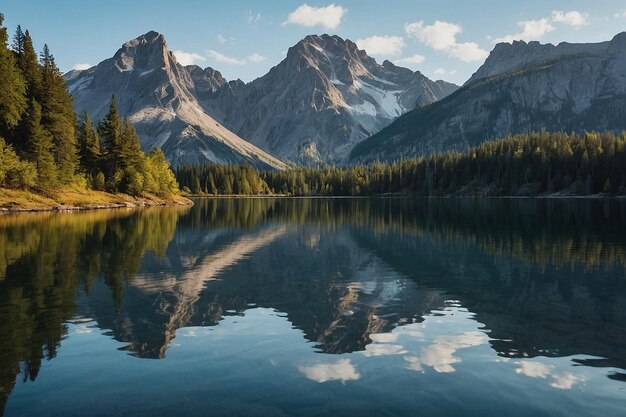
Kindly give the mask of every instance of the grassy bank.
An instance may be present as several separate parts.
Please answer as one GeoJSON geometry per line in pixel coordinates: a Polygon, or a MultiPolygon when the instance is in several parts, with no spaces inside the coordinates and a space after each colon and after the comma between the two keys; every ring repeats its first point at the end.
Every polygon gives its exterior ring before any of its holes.
{"type": "Polygon", "coordinates": [[[174,195],[164,198],[147,194],[141,197],[135,197],[124,194],[115,194],[85,189],[63,189],[41,193],[31,191],[0,188],[0,212],[23,211],[81,210],[90,209],[170,205],[189,205],[193,203],[185,197],[174,195]]]}

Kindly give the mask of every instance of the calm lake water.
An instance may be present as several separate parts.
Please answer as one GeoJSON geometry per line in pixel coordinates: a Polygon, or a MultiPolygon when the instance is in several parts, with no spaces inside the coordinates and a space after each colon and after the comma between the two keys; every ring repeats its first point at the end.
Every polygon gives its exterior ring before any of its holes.
{"type": "Polygon", "coordinates": [[[626,416],[626,204],[614,201],[480,200],[393,199],[200,199],[193,207],[10,215],[0,216],[0,416],[363,416],[626,416]]]}

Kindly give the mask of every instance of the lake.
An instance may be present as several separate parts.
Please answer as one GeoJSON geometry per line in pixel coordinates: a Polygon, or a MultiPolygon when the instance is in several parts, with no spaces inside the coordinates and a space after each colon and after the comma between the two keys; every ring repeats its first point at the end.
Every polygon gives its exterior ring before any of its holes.
{"type": "Polygon", "coordinates": [[[0,415],[8,416],[384,416],[626,416],[626,203],[613,200],[522,200],[377,198],[367,199],[196,199],[193,207],[106,210],[75,213],[8,214],[0,217],[0,415]]]}

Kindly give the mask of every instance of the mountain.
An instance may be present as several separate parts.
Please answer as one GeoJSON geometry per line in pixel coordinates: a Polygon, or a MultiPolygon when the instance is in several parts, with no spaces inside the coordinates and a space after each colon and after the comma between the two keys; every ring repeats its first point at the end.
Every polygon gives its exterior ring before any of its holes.
{"type": "Polygon", "coordinates": [[[399,67],[388,61],[379,64],[352,41],[329,35],[312,35],[305,38],[288,50],[286,58],[265,75],[247,84],[237,81],[226,83],[209,68],[203,72],[193,67],[194,79],[202,81],[202,87],[196,89],[199,100],[207,112],[215,117],[231,130],[267,152],[283,159],[307,164],[323,162],[328,163],[344,163],[355,145],[384,127],[400,115],[419,106],[430,104],[445,97],[457,89],[456,85],[442,81],[432,81],[419,72],[399,67]]]}
{"type": "Polygon", "coordinates": [[[160,146],[174,166],[181,163],[206,163],[211,162],[231,164],[249,163],[260,168],[283,168],[285,164],[236,135],[208,115],[195,96],[226,83],[221,77],[200,69],[189,69],[180,65],[168,48],[164,36],[155,32],[149,32],[144,35],[125,43],[114,56],[87,70],[71,72],[65,75],[68,87],[75,100],[75,109],[79,114],[87,110],[94,120],[101,120],[107,112],[112,94],[116,98],[119,112],[134,124],[145,151],[160,146]]]}
{"type": "Polygon", "coordinates": [[[516,134],[544,129],[554,131],[576,131],[605,130],[620,131],[626,128],[626,31],[615,36],[611,41],[593,44],[576,44],[562,43],[558,45],[520,42],[498,44],[485,62],[463,87],[443,100],[407,113],[381,131],[355,147],[351,155],[351,162],[371,162],[377,160],[389,160],[447,150],[463,150],[480,142],[505,136],[510,133],[516,134]]]}

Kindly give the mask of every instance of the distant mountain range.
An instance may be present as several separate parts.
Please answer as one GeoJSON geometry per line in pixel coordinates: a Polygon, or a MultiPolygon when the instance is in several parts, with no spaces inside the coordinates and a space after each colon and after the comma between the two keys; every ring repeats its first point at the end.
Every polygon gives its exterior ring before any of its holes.
{"type": "Polygon", "coordinates": [[[620,131],[626,128],[626,31],[614,37],[611,41],[592,44],[578,44],[562,43],[558,45],[518,42],[497,44],[485,62],[461,89],[442,100],[407,113],[377,134],[356,146],[352,151],[351,162],[371,162],[377,160],[389,160],[449,150],[463,150],[484,141],[509,135],[539,130],[577,132],[596,130],[620,131]]]}
{"type": "Polygon", "coordinates": [[[150,32],[124,44],[114,56],[89,69],[65,74],[78,113],[88,111],[96,121],[105,116],[112,93],[117,99],[120,112],[135,124],[144,148],[161,147],[174,165],[211,162],[233,164],[248,163],[260,168],[283,168],[288,163],[307,164],[346,164],[389,160],[448,150],[462,150],[486,140],[540,129],[573,131],[626,129],[626,32],[615,36],[611,41],[593,44],[546,44],[520,42],[497,44],[485,62],[461,88],[445,81],[433,81],[421,74],[385,61],[379,64],[351,41],[328,35],[309,35],[288,50],[287,57],[263,76],[249,83],[238,80],[228,81],[215,69],[180,65],[167,47],[163,34],[150,32]]]}
{"type": "Polygon", "coordinates": [[[114,56],[87,70],[70,72],[66,76],[70,91],[74,95],[76,112],[88,111],[95,120],[101,119],[107,111],[112,93],[117,98],[120,113],[134,122],[145,149],[161,146],[173,164],[210,162],[227,163],[249,162],[257,166],[281,167],[282,163],[278,159],[306,164],[329,163],[345,163],[353,146],[377,132],[402,114],[418,106],[432,103],[455,91],[459,86],[442,81],[432,81],[420,73],[396,66],[387,60],[381,66],[352,42],[335,36],[308,36],[289,50],[285,59],[264,76],[247,84],[239,80],[228,82],[216,69],[193,66],[181,67],[167,47],[164,36],[155,32],[150,32],[124,44],[114,56]]]}

